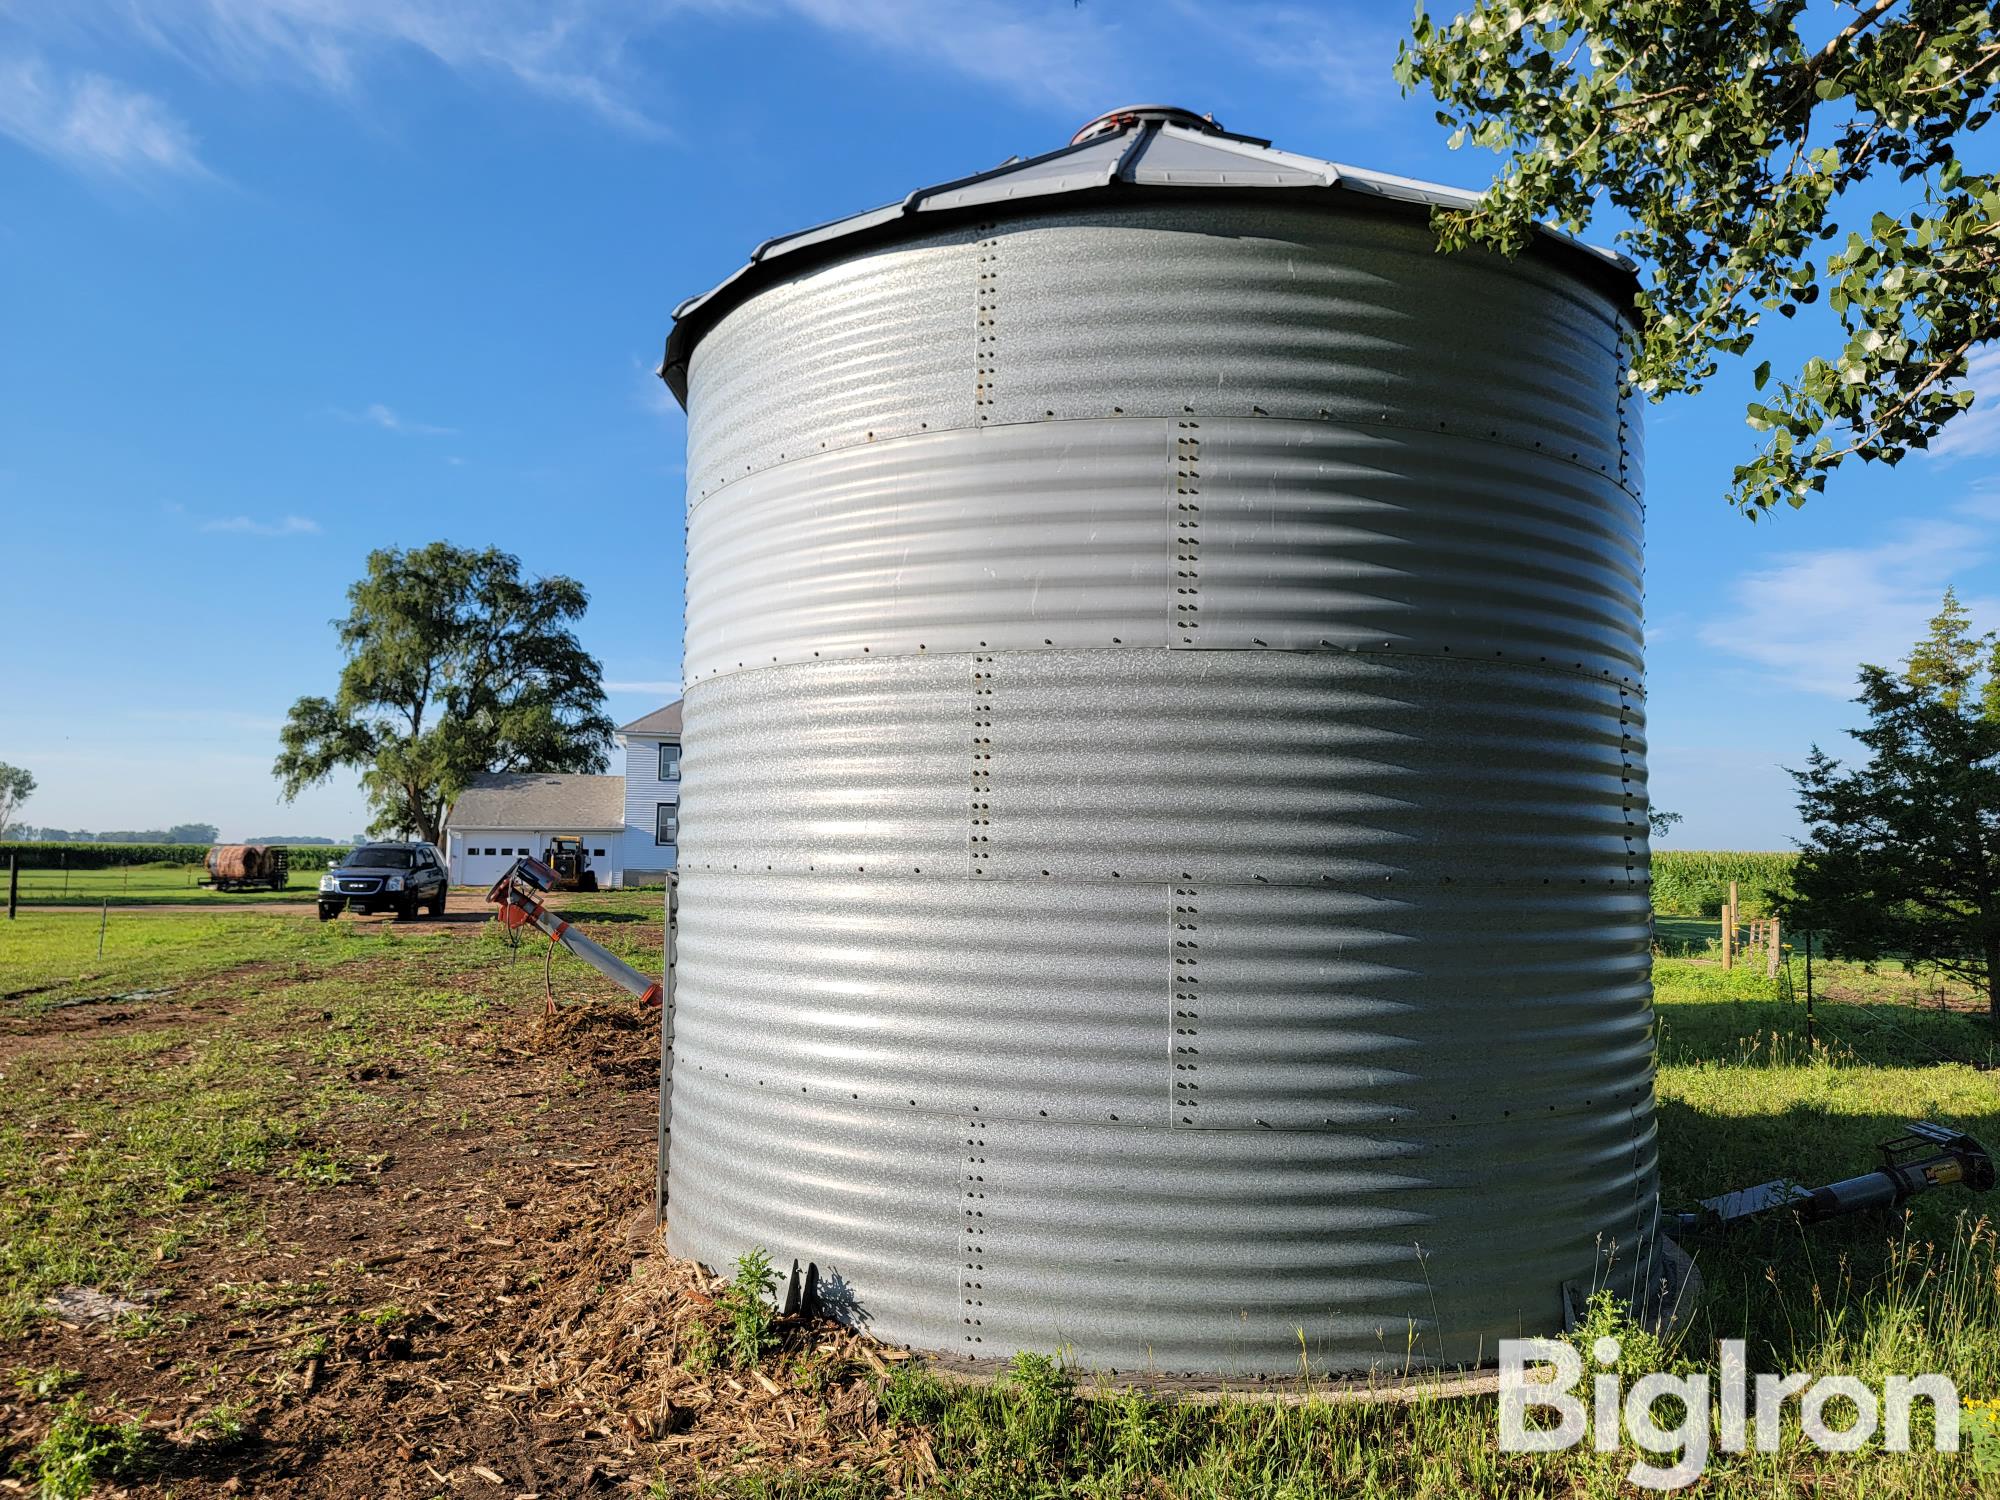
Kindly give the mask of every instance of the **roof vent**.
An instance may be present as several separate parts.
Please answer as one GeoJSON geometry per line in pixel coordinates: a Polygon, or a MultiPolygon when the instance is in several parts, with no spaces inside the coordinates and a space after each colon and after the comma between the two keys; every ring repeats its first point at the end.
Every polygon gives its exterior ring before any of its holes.
{"type": "Polygon", "coordinates": [[[1122,107],[1108,111],[1086,123],[1073,135],[1070,144],[1076,145],[1097,137],[1121,132],[1141,123],[1162,122],[1211,133],[1224,133],[1223,128],[1211,115],[1204,116],[1180,107],[1156,104],[1143,104],[1122,107]]]}

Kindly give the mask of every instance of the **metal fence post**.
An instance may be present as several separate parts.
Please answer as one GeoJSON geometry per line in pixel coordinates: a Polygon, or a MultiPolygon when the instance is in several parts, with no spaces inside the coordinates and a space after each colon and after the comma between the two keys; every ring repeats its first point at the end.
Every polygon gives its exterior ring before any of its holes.
{"type": "Polygon", "coordinates": [[[18,903],[19,869],[19,853],[9,853],[9,870],[7,916],[10,921],[15,919],[18,903]]]}
{"type": "Polygon", "coordinates": [[[1805,1012],[1807,1035],[1809,1046],[1814,1043],[1814,997],[1813,974],[1813,951],[1816,935],[1814,931],[1808,931],[1805,936],[1805,1012]]]}
{"type": "Polygon", "coordinates": [[[668,1162],[672,1104],[672,1080],[678,880],[677,871],[668,871],[664,906],[662,995],[660,1010],[660,1073],[658,1108],[655,1229],[665,1222],[668,1197],[668,1162]]]}

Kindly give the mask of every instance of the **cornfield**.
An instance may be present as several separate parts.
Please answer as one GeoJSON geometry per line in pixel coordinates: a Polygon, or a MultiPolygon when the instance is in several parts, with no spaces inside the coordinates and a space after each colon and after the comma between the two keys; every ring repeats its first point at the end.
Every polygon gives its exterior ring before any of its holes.
{"type": "Polygon", "coordinates": [[[1732,880],[1737,881],[1740,911],[1746,917],[1770,916],[1774,897],[1789,894],[1792,871],[1798,856],[1794,852],[1655,850],[1652,856],[1652,909],[1670,915],[1718,917],[1732,880]]]}

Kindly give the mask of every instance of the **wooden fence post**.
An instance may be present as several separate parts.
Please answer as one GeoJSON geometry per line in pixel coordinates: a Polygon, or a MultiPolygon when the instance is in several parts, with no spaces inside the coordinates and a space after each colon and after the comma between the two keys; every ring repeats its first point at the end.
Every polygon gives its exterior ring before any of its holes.
{"type": "Polygon", "coordinates": [[[1774,915],[1768,922],[1769,937],[1767,965],[1767,978],[1775,979],[1779,971],[1781,960],[1781,942],[1780,919],[1774,915]]]}
{"type": "Polygon", "coordinates": [[[1817,933],[1809,930],[1805,935],[1805,982],[1806,986],[1805,1005],[1806,1028],[1809,1047],[1814,1041],[1814,997],[1813,974],[1813,949],[1817,933]]]}
{"type": "Polygon", "coordinates": [[[1724,969],[1732,969],[1740,937],[1739,929],[1741,924],[1738,881],[1732,880],[1729,884],[1729,895],[1724,917],[1726,931],[1724,947],[1724,969]]]}

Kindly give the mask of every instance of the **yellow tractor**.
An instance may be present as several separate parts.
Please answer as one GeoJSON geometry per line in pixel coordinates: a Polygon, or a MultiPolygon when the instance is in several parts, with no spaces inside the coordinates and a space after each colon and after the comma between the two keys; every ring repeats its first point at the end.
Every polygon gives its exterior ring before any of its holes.
{"type": "Polygon", "coordinates": [[[542,853],[542,863],[555,874],[554,890],[594,892],[598,889],[597,877],[589,865],[589,853],[579,835],[555,835],[542,853]]]}

